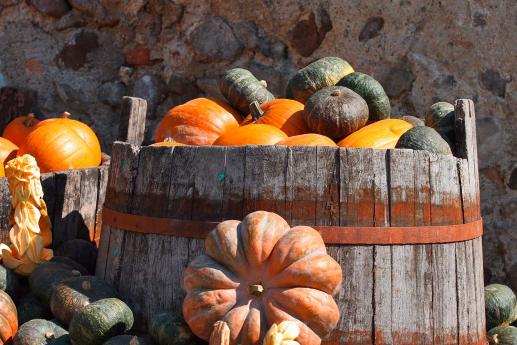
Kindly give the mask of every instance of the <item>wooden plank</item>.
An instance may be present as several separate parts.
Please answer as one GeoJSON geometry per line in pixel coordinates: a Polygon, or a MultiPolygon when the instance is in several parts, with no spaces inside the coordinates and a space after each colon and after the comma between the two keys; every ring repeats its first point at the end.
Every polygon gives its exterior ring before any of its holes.
{"type": "Polygon", "coordinates": [[[222,210],[222,217],[226,220],[233,219],[240,220],[243,218],[244,192],[245,170],[245,161],[246,151],[245,147],[226,147],[225,170],[224,175],[217,177],[224,180],[223,194],[224,196],[222,210]]]}
{"type": "Polygon", "coordinates": [[[340,181],[339,162],[340,164],[340,150],[332,147],[317,147],[316,178],[317,187],[316,192],[317,201],[316,206],[316,210],[315,225],[320,225],[335,226],[339,225],[339,208],[340,201],[339,197],[340,181]]]}
{"type": "Polygon", "coordinates": [[[88,240],[95,243],[95,235],[96,217],[98,197],[99,177],[99,168],[90,168],[86,169],[80,169],[81,178],[80,185],[80,194],[74,197],[79,199],[79,208],[72,211],[77,214],[79,224],[79,227],[87,231],[88,233],[88,240]]]}
{"type": "Polygon", "coordinates": [[[97,202],[95,214],[95,229],[94,240],[98,248],[101,237],[102,227],[102,209],[105,201],[108,179],[109,165],[105,166],[101,166],[98,170],[99,175],[98,179],[97,196],[97,202]]]}
{"type": "Polygon", "coordinates": [[[286,182],[287,160],[287,147],[283,146],[246,146],[245,175],[244,198],[244,204],[243,209],[244,216],[254,211],[260,210],[275,212],[285,219],[289,217],[286,201],[286,182]]]}
{"type": "MultiPolygon", "coordinates": [[[[458,343],[458,311],[456,269],[456,244],[432,244],[433,268],[433,305],[434,339],[434,345],[458,343]]],[[[463,222],[460,190],[455,158],[451,156],[430,155],[431,213],[431,225],[459,224],[463,222]]]]}
{"type": "Polygon", "coordinates": [[[121,111],[117,140],[129,143],[135,145],[141,145],[144,139],[146,114],[147,110],[147,104],[146,100],[140,98],[124,96],[122,100],[121,111]]]}

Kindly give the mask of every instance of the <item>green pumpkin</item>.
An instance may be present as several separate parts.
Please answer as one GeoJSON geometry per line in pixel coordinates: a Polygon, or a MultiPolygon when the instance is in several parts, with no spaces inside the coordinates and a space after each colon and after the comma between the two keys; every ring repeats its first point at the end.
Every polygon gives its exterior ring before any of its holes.
{"type": "Polygon", "coordinates": [[[412,124],[414,127],[425,126],[425,122],[421,119],[417,117],[408,115],[409,116],[402,116],[402,118],[401,119],[407,122],[412,124]]]}
{"type": "Polygon", "coordinates": [[[389,118],[391,113],[391,107],[389,99],[382,86],[379,82],[372,77],[366,74],[358,72],[354,72],[349,74],[340,80],[337,85],[349,88],[361,96],[365,100],[368,105],[369,113],[369,122],[373,122],[389,118]]]}
{"type": "Polygon", "coordinates": [[[88,241],[81,239],[73,239],[63,243],[60,247],[56,250],[55,255],[62,256],[70,258],[81,265],[87,269],[90,274],[95,274],[95,270],[98,251],[95,245],[88,241]]]}
{"type": "Polygon", "coordinates": [[[286,97],[304,103],[316,92],[326,87],[333,86],[337,84],[342,78],[354,71],[350,64],[344,60],[337,57],[324,57],[299,70],[296,74],[291,77],[288,83],[286,93],[286,97]]]}
{"type": "Polygon", "coordinates": [[[81,276],[67,279],[63,281],[55,287],[50,300],[50,308],[54,316],[64,325],[68,325],[76,312],[85,306],[95,301],[107,298],[112,298],[117,297],[117,293],[113,287],[104,281],[94,276],[81,276]]]}
{"type": "Polygon", "coordinates": [[[125,303],[118,299],[114,298],[106,298],[94,302],[85,306],[77,311],[71,321],[69,327],[70,336],[74,345],[101,345],[106,341],[115,336],[120,335],[130,330],[133,325],[134,319],[132,311],[125,303]]]}
{"type": "Polygon", "coordinates": [[[500,325],[508,325],[516,319],[517,301],[516,295],[514,293],[509,287],[501,284],[491,284],[484,287],[485,295],[485,306],[487,330],[500,325]]]}
{"type": "Polygon", "coordinates": [[[452,154],[449,144],[432,128],[424,126],[414,127],[404,133],[399,139],[396,145],[396,148],[419,150],[425,150],[437,154],[448,155],[452,154]]]}
{"type": "Polygon", "coordinates": [[[451,143],[455,143],[455,116],[454,107],[452,104],[445,102],[439,102],[432,105],[427,113],[425,118],[425,122],[426,126],[433,128],[447,141],[451,143]]]}
{"type": "Polygon", "coordinates": [[[341,139],[363,127],[368,122],[368,108],[367,104],[363,98],[353,91],[347,88],[339,86],[331,86],[320,90],[311,96],[305,105],[303,114],[307,125],[312,132],[327,136],[335,140],[341,139]]]}
{"type": "Polygon", "coordinates": [[[110,339],[103,344],[104,345],[154,345],[151,341],[144,338],[131,335],[121,335],[110,339]]]}
{"type": "Polygon", "coordinates": [[[85,267],[78,263],[74,260],[68,257],[62,256],[53,256],[50,262],[55,262],[63,264],[69,266],[74,269],[78,271],[83,275],[88,275],[89,273],[87,269],[85,267]]]}
{"type": "Polygon", "coordinates": [[[0,264],[0,290],[4,291],[15,301],[20,294],[21,283],[20,278],[12,270],[0,264]]]}
{"type": "Polygon", "coordinates": [[[512,326],[499,326],[489,330],[487,334],[487,339],[489,344],[508,345],[517,345],[517,328],[512,326]]]}
{"type": "Polygon", "coordinates": [[[50,298],[55,287],[64,280],[76,276],[80,276],[80,272],[66,265],[55,262],[46,262],[35,268],[29,277],[29,283],[32,294],[38,298],[44,305],[48,306],[50,302],[50,298]]]}
{"type": "Polygon", "coordinates": [[[48,319],[52,317],[51,310],[32,294],[27,294],[19,299],[16,304],[18,312],[18,324],[21,325],[31,320],[36,319],[48,319]]]}
{"type": "Polygon", "coordinates": [[[264,103],[275,98],[273,94],[267,90],[267,85],[264,81],[260,81],[248,70],[240,68],[235,68],[227,71],[223,76],[219,84],[220,90],[223,95],[230,104],[242,114],[249,114],[249,105],[253,102],[264,103]]]}
{"type": "Polygon", "coordinates": [[[71,345],[68,332],[58,325],[50,321],[41,319],[35,319],[22,324],[13,340],[13,345],[71,345]]]}
{"type": "Polygon", "coordinates": [[[185,322],[182,317],[172,313],[158,313],[150,321],[148,325],[148,332],[153,340],[158,345],[190,345],[203,344],[202,340],[196,337],[185,322]]]}

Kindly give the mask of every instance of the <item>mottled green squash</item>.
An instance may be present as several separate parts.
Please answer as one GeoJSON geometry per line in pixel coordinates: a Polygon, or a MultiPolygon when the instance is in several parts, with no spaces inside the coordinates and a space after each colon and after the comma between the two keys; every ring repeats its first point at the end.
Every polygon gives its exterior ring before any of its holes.
{"type": "Polygon", "coordinates": [[[52,316],[50,309],[41,302],[41,301],[31,294],[27,294],[19,299],[16,304],[18,312],[18,320],[19,326],[31,320],[36,319],[50,319],[52,316]]]}
{"type": "Polygon", "coordinates": [[[104,345],[153,345],[153,342],[149,340],[144,338],[131,335],[121,335],[110,339],[103,344],[104,345]]]}
{"type": "Polygon", "coordinates": [[[56,324],[50,321],[41,319],[34,319],[25,323],[19,328],[18,332],[13,341],[13,345],[71,345],[68,332],[63,328],[56,324]]]}
{"type": "Polygon", "coordinates": [[[487,330],[500,325],[508,325],[513,322],[516,318],[517,298],[513,291],[507,286],[500,284],[491,284],[484,287],[485,295],[485,306],[487,330]]]}
{"type": "Polygon", "coordinates": [[[70,336],[74,345],[101,345],[110,338],[124,333],[131,329],[134,319],[132,311],[125,303],[118,299],[114,298],[106,298],[94,302],[78,310],[75,314],[70,323],[69,328],[70,336]]]}
{"type": "Polygon", "coordinates": [[[506,345],[517,345],[517,328],[512,326],[499,326],[489,330],[487,334],[487,339],[489,344],[506,345]]]}
{"type": "Polygon", "coordinates": [[[358,72],[354,72],[349,74],[340,80],[337,85],[349,88],[361,96],[365,100],[368,105],[369,113],[369,123],[385,119],[390,118],[391,112],[391,108],[390,101],[381,84],[372,77],[366,74],[358,72]]]}
{"type": "Polygon", "coordinates": [[[20,278],[10,269],[0,264],[0,290],[4,291],[14,300],[16,300],[20,294],[20,290],[21,286],[20,278]]]}
{"type": "Polygon", "coordinates": [[[354,71],[350,64],[344,60],[337,57],[324,57],[316,61],[301,69],[291,77],[288,83],[286,93],[286,97],[304,103],[316,92],[326,87],[333,86],[337,84],[342,78],[354,71]]]}
{"type": "Polygon", "coordinates": [[[50,262],[55,262],[63,264],[69,266],[74,269],[78,271],[83,275],[88,275],[89,273],[87,269],[85,267],[78,263],[74,260],[68,257],[62,256],[53,256],[50,262]]]}
{"type": "Polygon", "coordinates": [[[35,268],[29,278],[29,283],[32,294],[38,298],[44,305],[48,306],[50,302],[50,298],[55,287],[64,280],[76,276],[80,276],[80,272],[66,265],[55,262],[46,262],[35,268]]]}
{"type": "Polygon", "coordinates": [[[240,68],[234,68],[225,72],[225,73],[221,79],[219,86],[221,92],[228,102],[244,116],[249,113],[249,105],[255,101],[262,104],[275,98],[273,94],[267,90],[267,85],[265,81],[259,81],[250,71],[240,68]]]}
{"type": "Polygon", "coordinates": [[[401,119],[407,122],[412,124],[415,127],[421,126],[425,126],[425,122],[421,119],[417,117],[408,115],[406,116],[402,116],[402,118],[401,119]]]}
{"type": "Polygon", "coordinates": [[[64,325],[68,325],[76,312],[83,307],[95,301],[107,298],[113,298],[117,297],[117,293],[111,285],[97,277],[93,276],[81,276],[67,279],[63,281],[55,287],[50,300],[50,308],[54,316],[64,325]]]}
{"type": "Polygon", "coordinates": [[[424,126],[420,126],[412,128],[404,133],[397,142],[396,148],[400,148],[418,150],[425,150],[437,154],[448,155],[452,154],[449,144],[432,128],[424,126]]]}
{"type": "Polygon", "coordinates": [[[425,118],[425,122],[426,126],[433,128],[447,141],[451,143],[455,143],[455,116],[454,107],[452,104],[445,102],[439,102],[432,105],[427,113],[425,118]]]}
{"type": "Polygon", "coordinates": [[[321,89],[311,96],[305,105],[304,112],[305,121],[309,129],[315,133],[327,136],[335,140],[341,139],[363,127],[368,122],[368,108],[365,100],[353,91],[347,88],[339,86],[332,86],[321,89]]]}
{"type": "Polygon", "coordinates": [[[203,344],[203,341],[195,336],[190,329],[181,316],[173,313],[158,313],[150,321],[148,325],[148,332],[153,340],[158,345],[190,345],[203,344]]]}
{"type": "Polygon", "coordinates": [[[81,265],[87,269],[90,274],[95,274],[95,269],[98,251],[95,245],[88,241],[81,239],[73,239],[63,243],[56,251],[54,255],[62,256],[70,258],[81,265]]]}

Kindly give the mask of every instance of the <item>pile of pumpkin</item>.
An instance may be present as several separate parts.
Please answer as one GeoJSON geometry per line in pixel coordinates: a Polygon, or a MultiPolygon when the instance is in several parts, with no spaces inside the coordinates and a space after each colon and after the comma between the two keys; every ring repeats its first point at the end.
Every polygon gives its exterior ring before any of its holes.
{"type": "Polygon", "coordinates": [[[29,154],[35,158],[42,173],[100,166],[102,158],[100,143],[94,131],[87,125],[77,120],[71,119],[69,113],[65,112],[61,117],[48,119],[41,121],[35,118],[34,114],[18,117],[11,121],[6,127],[0,138],[0,176],[5,176],[4,167],[7,162],[18,155],[29,154]]]}
{"type": "Polygon", "coordinates": [[[183,320],[174,314],[168,313],[157,314],[149,324],[149,333],[153,341],[126,333],[133,327],[134,317],[130,308],[119,298],[116,290],[100,278],[93,276],[97,254],[97,248],[88,241],[75,239],[64,243],[59,247],[51,261],[39,265],[28,278],[19,275],[0,264],[0,344],[27,345],[68,345],[72,343],[76,345],[140,345],[196,344],[197,340],[183,320]]]}
{"type": "Polygon", "coordinates": [[[248,70],[237,68],[226,71],[220,82],[220,90],[226,101],[203,98],[194,99],[169,110],[160,123],[155,136],[155,146],[198,145],[236,146],[253,145],[321,146],[382,149],[393,148],[404,148],[429,151],[440,154],[451,154],[450,143],[454,143],[454,106],[444,101],[431,106],[424,121],[416,117],[406,116],[401,119],[391,119],[391,107],[389,99],[381,84],[369,75],[357,72],[345,61],[336,57],[324,57],[301,69],[289,80],[285,98],[276,98],[267,88],[267,83],[259,80],[248,70]]]}
{"type": "Polygon", "coordinates": [[[484,290],[485,296],[486,320],[487,332],[487,339],[489,344],[510,345],[517,345],[517,298],[514,292],[507,286],[500,284],[491,284],[486,286],[484,290]]]}

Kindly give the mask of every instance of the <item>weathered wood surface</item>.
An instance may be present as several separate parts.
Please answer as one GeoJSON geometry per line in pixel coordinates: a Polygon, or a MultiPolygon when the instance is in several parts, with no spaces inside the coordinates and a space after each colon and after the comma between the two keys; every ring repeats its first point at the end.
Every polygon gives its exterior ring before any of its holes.
{"type": "MultiPolygon", "coordinates": [[[[238,219],[255,210],[266,210],[278,213],[292,224],[319,225],[400,226],[458,224],[479,219],[479,201],[476,166],[475,139],[472,128],[462,128],[459,124],[457,149],[461,158],[434,155],[423,151],[398,150],[342,149],[323,147],[182,147],[142,148],[124,143],[114,144],[106,205],[113,210],[138,214],[182,219],[211,221],[238,219]]],[[[375,246],[328,246],[329,253],[343,266],[344,284],[336,298],[342,314],[338,327],[327,340],[326,344],[483,344],[485,327],[484,312],[481,239],[457,243],[421,245],[375,246]]],[[[160,310],[180,312],[183,297],[182,274],[189,261],[203,251],[202,240],[127,232],[104,225],[96,273],[119,288],[122,295],[134,310],[138,327],[144,328],[149,317],[160,310]]],[[[467,120],[457,122],[471,125],[474,118],[470,101],[457,101],[457,114],[467,120]]]]}
{"type": "Polygon", "coordinates": [[[147,104],[146,100],[139,98],[124,96],[122,100],[121,112],[117,140],[136,145],[141,145],[144,139],[145,131],[145,124],[147,108],[147,104]]]}
{"type": "MultiPolygon", "coordinates": [[[[41,179],[44,194],[44,198],[53,227],[53,248],[57,248],[64,242],[71,239],[78,238],[98,242],[102,228],[101,221],[101,213],[107,182],[108,165],[99,166],[101,167],[42,174],[41,179]]],[[[0,243],[9,243],[9,214],[11,207],[11,197],[8,187],[7,178],[0,178],[0,243]]]]}

